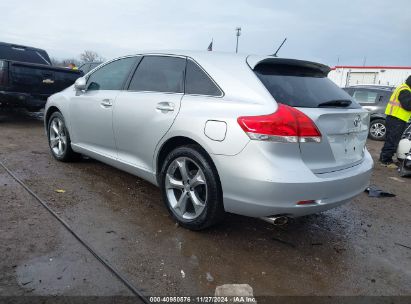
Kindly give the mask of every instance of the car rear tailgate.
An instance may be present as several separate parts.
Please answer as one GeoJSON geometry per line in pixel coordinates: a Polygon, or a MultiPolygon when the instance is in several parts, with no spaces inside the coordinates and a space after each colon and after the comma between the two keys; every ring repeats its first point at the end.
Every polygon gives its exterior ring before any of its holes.
{"type": "Polygon", "coordinates": [[[60,91],[73,84],[75,80],[81,76],[82,72],[80,71],[38,64],[18,62],[10,62],[9,71],[9,91],[12,91],[24,93],[28,93],[32,95],[50,95],[59,91],[60,91]]]}
{"type": "Polygon", "coordinates": [[[304,142],[300,142],[300,147],[302,158],[306,165],[315,173],[326,173],[343,169],[354,166],[363,160],[366,140],[368,135],[369,113],[361,109],[341,109],[319,108],[297,108],[313,120],[323,136],[320,143],[304,142]]]}
{"type": "Polygon", "coordinates": [[[302,160],[312,172],[317,174],[332,172],[354,166],[363,160],[369,125],[369,113],[360,106],[353,98],[327,78],[329,68],[321,64],[298,60],[274,58],[270,57],[259,61],[254,59],[250,66],[277,103],[284,104],[295,108],[302,112],[312,120],[321,134],[321,140],[317,142],[300,140],[299,145],[302,160]]]}

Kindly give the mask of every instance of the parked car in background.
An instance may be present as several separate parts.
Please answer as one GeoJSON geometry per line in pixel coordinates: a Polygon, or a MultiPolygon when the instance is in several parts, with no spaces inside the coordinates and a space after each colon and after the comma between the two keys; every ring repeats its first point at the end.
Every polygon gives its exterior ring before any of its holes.
{"type": "Polygon", "coordinates": [[[369,137],[374,140],[385,140],[386,131],[385,120],[386,116],[385,111],[387,104],[392,93],[395,88],[390,86],[368,85],[358,85],[344,88],[344,90],[352,96],[362,107],[370,112],[370,122],[369,137]]]}
{"type": "Polygon", "coordinates": [[[31,111],[37,111],[45,106],[46,101],[49,96],[64,89],[73,84],[75,80],[84,74],[80,71],[70,70],[70,69],[51,66],[50,59],[46,51],[36,48],[0,42],[0,108],[12,107],[13,108],[25,108],[31,111]]]}
{"type": "Polygon", "coordinates": [[[341,205],[364,191],[369,182],[373,161],[365,146],[369,127],[369,114],[346,93],[326,77],[330,68],[319,63],[266,56],[249,56],[208,52],[164,52],[122,57],[103,64],[86,76],[78,79],[74,85],[48,99],[45,114],[45,125],[51,153],[58,161],[69,161],[81,153],[141,177],[160,187],[167,210],[181,226],[195,230],[206,228],[220,221],[226,212],[261,218],[272,223],[283,223],[288,218],[315,213],[341,205]]]}
{"type": "Polygon", "coordinates": [[[87,62],[80,65],[78,69],[82,71],[84,74],[88,74],[87,73],[101,64],[103,63],[101,62],[87,62]]]}

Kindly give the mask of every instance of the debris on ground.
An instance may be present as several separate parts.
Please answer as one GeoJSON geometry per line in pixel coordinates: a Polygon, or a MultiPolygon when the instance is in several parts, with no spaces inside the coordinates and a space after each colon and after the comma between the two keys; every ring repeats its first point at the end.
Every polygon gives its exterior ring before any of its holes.
{"type": "Polygon", "coordinates": [[[208,282],[213,282],[214,280],[213,276],[208,272],[206,274],[206,278],[208,282]]]}
{"type": "Polygon", "coordinates": [[[216,287],[215,294],[216,297],[220,296],[224,296],[231,297],[229,296],[242,297],[253,297],[253,289],[250,285],[246,284],[223,284],[225,285],[218,286],[216,287]]]}
{"type": "Polygon", "coordinates": [[[273,237],[272,236],[272,240],[274,240],[281,243],[285,244],[293,248],[297,247],[296,246],[296,245],[290,242],[280,239],[273,237]]]}
{"type": "Polygon", "coordinates": [[[372,185],[367,188],[366,188],[365,192],[369,194],[367,195],[370,197],[395,197],[396,195],[392,193],[386,192],[380,189],[377,186],[373,185],[372,185]]]}
{"type": "Polygon", "coordinates": [[[182,278],[185,278],[185,273],[182,269],[181,271],[181,274],[182,278]]]}
{"type": "Polygon", "coordinates": [[[66,191],[62,189],[56,189],[55,192],[58,193],[65,193],[66,191]]]}
{"type": "Polygon", "coordinates": [[[398,165],[394,163],[390,163],[392,164],[384,165],[384,166],[390,169],[397,169],[398,167],[398,165]]]}
{"type": "Polygon", "coordinates": [[[389,177],[389,178],[398,182],[404,183],[405,181],[397,177],[389,177]]]}

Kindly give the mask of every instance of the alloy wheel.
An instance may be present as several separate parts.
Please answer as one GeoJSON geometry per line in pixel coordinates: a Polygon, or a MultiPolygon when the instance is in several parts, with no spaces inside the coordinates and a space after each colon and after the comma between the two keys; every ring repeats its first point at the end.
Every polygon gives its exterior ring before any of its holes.
{"type": "Polygon", "coordinates": [[[61,157],[65,152],[67,148],[67,136],[65,130],[63,121],[60,118],[57,117],[53,118],[50,124],[49,137],[50,146],[53,152],[56,156],[61,157]]]}
{"type": "Polygon", "coordinates": [[[376,138],[381,138],[385,136],[386,132],[386,128],[384,124],[380,123],[375,123],[371,125],[370,130],[371,135],[375,137],[376,138]]]}
{"type": "Polygon", "coordinates": [[[191,220],[200,216],[206,206],[207,200],[207,182],[203,171],[195,161],[187,157],[178,157],[169,165],[165,179],[165,189],[170,206],[175,214],[179,217],[185,220],[191,220]]]}

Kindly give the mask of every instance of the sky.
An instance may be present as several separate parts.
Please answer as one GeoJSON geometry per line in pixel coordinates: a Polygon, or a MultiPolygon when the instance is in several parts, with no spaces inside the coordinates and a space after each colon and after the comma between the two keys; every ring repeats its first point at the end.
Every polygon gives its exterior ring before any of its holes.
{"type": "Polygon", "coordinates": [[[71,0],[67,1],[55,0],[20,0],[16,1],[2,0],[0,4],[0,41],[43,48],[53,57],[60,59],[78,57],[83,50],[94,50],[107,59],[148,50],[180,49],[189,50],[206,50],[213,38],[213,51],[235,52],[236,37],[235,27],[242,27],[239,43],[239,52],[250,54],[272,54],[286,36],[287,41],[279,53],[280,57],[294,58],[317,61],[330,65],[389,65],[411,65],[411,4],[409,0],[313,0],[309,1],[295,0],[282,1],[278,0],[177,0],[110,0],[71,0]]]}

